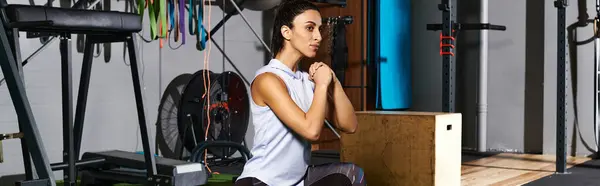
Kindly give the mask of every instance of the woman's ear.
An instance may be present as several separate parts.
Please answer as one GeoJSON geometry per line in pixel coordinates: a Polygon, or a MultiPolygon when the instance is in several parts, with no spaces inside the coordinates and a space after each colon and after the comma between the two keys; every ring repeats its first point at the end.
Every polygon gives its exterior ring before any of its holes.
{"type": "Polygon", "coordinates": [[[291,36],[291,29],[289,27],[284,25],[284,26],[281,27],[281,33],[285,40],[290,40],[291,36]]]}

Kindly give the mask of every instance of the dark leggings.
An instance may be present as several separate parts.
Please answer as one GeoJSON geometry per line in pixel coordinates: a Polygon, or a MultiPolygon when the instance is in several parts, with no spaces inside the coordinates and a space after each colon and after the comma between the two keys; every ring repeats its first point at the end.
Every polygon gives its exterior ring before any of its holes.
{"type": "MultiPolygon", "coordinates": [[[[307,173],[304,179],[305,186],[363,186],[367,184],[364,178],[364,174],[363,170],[359,167],[353,164],[349,163],[329,163],[331,164],[313,165],[309,166],[307,173]]],[[[235,186],[268,186],[257,178],[250,177],[238,180],[235,184],[235,186]]]]}

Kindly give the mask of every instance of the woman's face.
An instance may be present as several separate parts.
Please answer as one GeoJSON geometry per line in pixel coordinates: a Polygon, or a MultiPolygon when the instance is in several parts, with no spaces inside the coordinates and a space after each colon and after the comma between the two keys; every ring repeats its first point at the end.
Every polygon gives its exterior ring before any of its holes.
{"type": "Polygon", "coordinates": [[[290,44],[297,50],[305,56],[311,58],[316,56],[321,40],[322,40],[321,33],[322,18],[319,12],[314,10],[308,10],[296,16],[293,22],[293,27],[291,30],[287,27],[281,30],[284,37],[288,38],[290,44]]]}

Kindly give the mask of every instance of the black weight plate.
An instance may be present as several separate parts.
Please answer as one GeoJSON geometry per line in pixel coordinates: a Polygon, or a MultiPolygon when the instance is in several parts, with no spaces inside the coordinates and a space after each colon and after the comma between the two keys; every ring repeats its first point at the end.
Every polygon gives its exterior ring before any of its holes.
{"type": "Polygon", "coordinates": [[[164,157],[175,159],[180,159],[183,153],[182,142],[180,138],[177,121],[177,114],[180,106],[180,102],[183,91],[193,75],[185,73],[187,74],[182,74],[174,78],[167,86],[162,97],[158,108],[157,129],[157,141],[159,149],[164,157]]]}
{"type": "Polygon", "coordinates": [[[184,142],[184,147],[191,152],[196,146],[198,144],[204,141],[204,131],[202,127],[202,121],[201,114],[203,110],[203,105],[202,97],[205,91],[205,81],[208,81],[208,75],[213,82],[215,78],[215,74],[208,70],[200,70],[195,73],[192,76],[182,95],[180,108],[177,117],[179,129],[180,133],[185,135],[182,138],[184,142]]]}

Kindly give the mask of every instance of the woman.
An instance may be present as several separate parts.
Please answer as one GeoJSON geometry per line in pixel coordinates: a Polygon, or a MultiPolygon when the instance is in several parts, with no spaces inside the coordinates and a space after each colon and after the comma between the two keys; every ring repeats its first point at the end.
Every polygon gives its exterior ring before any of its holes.
{"type": "Polygon", "coordinates": [[[321,40],[320,29],[322,25],[322,19],[318,8],[310,2],[303,0],[286,0],[279,5],[274,23],[271,49],[274,53],[274,58],[268,64],[257,71],[251,86],[251,106],[253,122],[255,129],[254,144],[251,150],[253,157],[245,164],[243,172],[236,182],[236,185],[280,185],[284,186],[299,185],[366,185],[362,169],[350,163],[339,163],[310,166],[311,148],[310,142],[318,140],[325,120],[332,121],[333,125],[343,132],[352,133],[357,129],[357,122],[353,107],[331,69],[323,63],[318,62],[311,65],[308,72],[301,72],[298,68],[299,61],[304,57],[311,58],[316,56],[321,40]]]}

